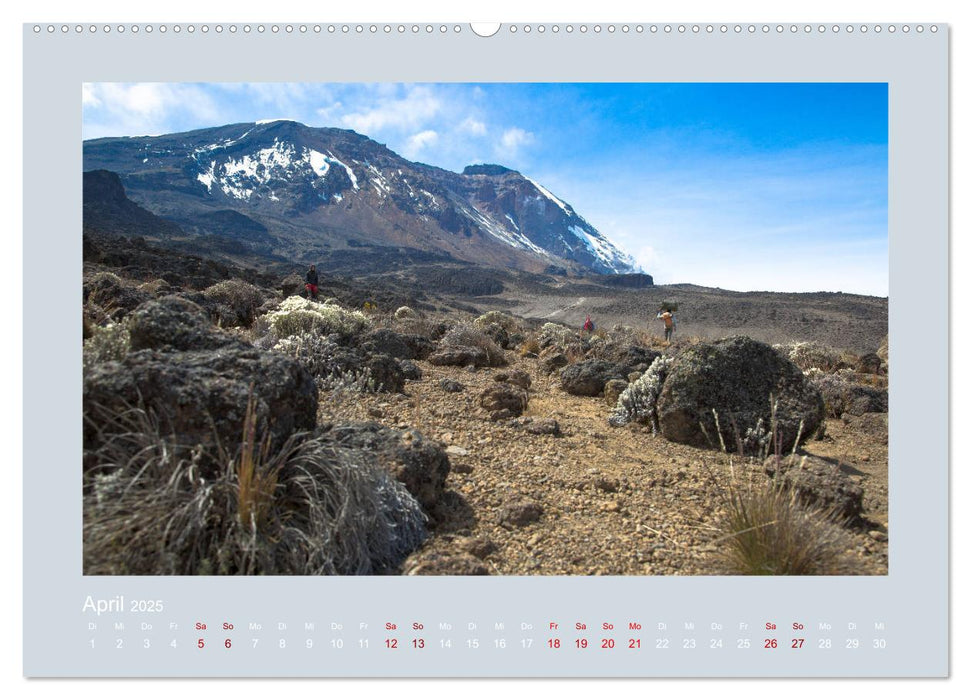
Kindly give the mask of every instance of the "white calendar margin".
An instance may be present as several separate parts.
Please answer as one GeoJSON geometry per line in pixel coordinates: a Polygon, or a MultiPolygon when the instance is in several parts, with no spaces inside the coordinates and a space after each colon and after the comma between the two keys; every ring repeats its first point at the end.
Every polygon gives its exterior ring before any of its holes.
{"type": "MultiPolygon", "coordinates": [[[[860,13],[845,3],[821,1],[804,8],[777,7],[767,2],[737,2],[732,5],[732,17],[724,17],[723,5],[715,2],[700,2],[689,8],[668,9],[652,7],[650,17],[643,17],[644,21],[709,21],[714,18],[721,19],[765,18],[774,21],[861,21],[860,13]]],[[[488,17],[476,17],[490,20],[497,15],[510,21],[601,21],[614,17],[634,22],[642,17],[630,16],[628,8],[619,9],[609,0],[596,3],[595,7],[571,7],[562,2],[546,13],[531,12],[517,4],[500,0],[490,4],[488,17]]],[[[400,9],[389,2],[377,2],[366,5],[360,2],[353,7],[353,12],[339,8],[327,8],[327,19],[336,20],[385,21],[390,19],[413,20],[457,20],[462,18],[450,17],[455,7],[444,3],[409,3],[407,17],[400,16],[400,9]]],[[[13,31],[5,44],[8,55],[4,65],[11,71],[7,82],[16,94],[20,94],[19,78],[20,48],[19,23],[39,19],[37,4],[17,9],[17,17],[7,24],[13,31]]],[[[192,21],[213,20],[212,14],[218,14],[220,19],[240,21],[251,19],[227,8],[216,13],[211,5],[202,10],[187,3],[176,0],[165,5],[169,17],[192,21]]],[[[117,4],[103,13],[89,4],[85,6],[86,20],[101,16],[132,21],[159,21],[159,13],[155,10],[117,4]]],[[[952,50],[953,62],[952,120],[955,124],[961,121],[957,115],[966,115],[966,98],[960,91],[958,78],[967,63],[957,42],[952,50]]],[[[5,534],[11,541],[7,550],[14,559],[19,559],[19,538],[9,536],[19,531],[21,513],[15,498],[18,488],[8,490],[8,506],[5,510],[5,534]]],[[[8,240],[5,244],[5,279],[11,282],[11,287],[18,289],[21,275],[17,267],[18,242],[8,240]]],[[[19,635],[9,634],[5,636],[4,676],[7,680],[20,674],[16,641],[19,635]]],[[[912,17],[916,10],[910,3],[886,2],[881,5],[882,18],[870,17],[865,19],[897,20],[912,17]]],[[[927,0],[917,8],[922,17],[940,17],[942,21],[956,22],[949,3],[927,0]]],[[[4,190],[4,196],[8,211],[16,212],[19,199],[18,178],[19,168],[11,167],[4,190]]],[[[955,365],[954,406],[957,426],[967,409],[961,400],[962,390],[966,385],[966,371],[955,365]]],[[[121,696],[130,692],[131,682],[88,683],[86,688],[103,696],[121,696]]],[[[29,684],[26,688],[21,681],[17,690],[33,697],[46,697],[66,690],[63,683],[29,684]]],[[[954,134],[954,183],[960,183],[967,154],[963,141],[954,134]]],[[[798,697],[836,690],[817,684],[789,685],[784,692],[790,697],[798,697]]],[[[17,411],[5,410],[4,429],[8,444],[14,443],[17,435],[17,411]]],[[[56,7],[42,19],[55,19],[75,16],[69,3],[48,3],[56,7]]],[[[954,266],[955,271],[966,266],[966,246],[955,240],[953,244],[954,266]]],[[[19,357],[16,349],[5,348],[4,364],[15,378],[19,357]]],[[[137,691],[152,698],[174,689],[171,683],[149,688],[143,685],[137,691]]],[[[11,632],[18,626],[14,606],[7,606],[4,614],[5,628],[11,632]]],[[[955,310],[959,309],[967,286],[956,277],[954,285],[955,310]]],[[[19,114],[6,114],[4,118],[8,133],[19,133],[19,114]]],[[[954,535],[966,533],[966,518],[959,509],[955,514],[954,535]]],[[[954,583],[966,582],[963,560],[954,559],[954,583]]],[[[960,629],[965,609],[960,600],[954,600],[954,627],[960,629]]],[[[966,332],[958,325],[954,326],[953,347],[965,347],[966,332]]],[[[908,692],[926,692],[924,687],[942,689],[941,683],[920,683],[920,690],[909,683],[908,692]]],[[[693,690],[708,693],[716,690],[710,682],[690,684],[693,690]]],[[[959,199],[954,205],[953,229],[958,229],[962,207],[959,199]]],[[[287,2],[278,2],[273,9],[282,16],[295,15],[286,11],[287,2]]],[[[595,691],[590,683],[571,685],[584,694],[595,691]]],[[[481,687],[487,691],[508,692],[508,686],[498,687],[493,683],[481,687]]],[[[951,488],[963,488],[965,481],[955,473],[951,488]]],[[[437,682],[425,685],[443,690],[454,683],[437,682]]],[[[687,682],[678,682],[675,692],[684,693],[689,689],[687,682]]],[[[252,686],[261,695],[269,691],[265,683],[252,686]]],[[[739,692],[752,683],[733,682],[732,686],[739,692]]],[[[199,682],[190,685],[200,688],[211,687],[211,683],[199,682]]],[[[7,591],[14,602],[19,597],[18,590],[7,591]]],[[[12,225],[16,231],[20,216],[14,214],[12,225]]],[[[962,646],[958,643],[953,649],[954,661],[962,646]]],[[[853,682],[836,682],[838,686],[853,686],[853,682]]],[[[956,684],[947,684],[948,691],[957,691],[956,684]]],[[[622,690],[616,682],[609,685],[616,691],[622,690]]],[[[13,487],[19,486],[19,475],[15,475],[13,487]]],[[[386,683],[373,687],[381,693],[381,685],[388,689],[386,683]]],[[[411,683],[407,686],[417,690],[417,684],[411,683]]],[[[12,402],[5,408],[16,407],[17,403],[12,402]]],[[[536,692],[535,683],[527,683],[536,692]]],[[[661,689],[655,685],[651,688],[656,692],[661,689]]],[[[16,321],[15,313],[8,321],[16,321]]],[[[288,690],[296,690],[291,683],[288,690]]],[[[770,690],[763,685],[761,691],[770,690]]],[[[470,692],[467,686],[462,692],[470,692]]],[[[957,22],[956,27],[964,26],[957,22]]]]}

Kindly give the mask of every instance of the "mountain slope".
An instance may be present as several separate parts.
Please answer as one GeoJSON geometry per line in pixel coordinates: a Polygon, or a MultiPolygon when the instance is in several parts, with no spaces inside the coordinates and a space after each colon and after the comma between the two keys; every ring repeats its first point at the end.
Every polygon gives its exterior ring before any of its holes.
{"type": "Polygon", "coordinates": [[[84,170],[104,169],[118,173],[130,200],[153,213],[178,224],[187,235],[233,237],[253,252],[302,259],[364,242],[442,252],[464,261],[534,271],[560,266],[577,272],[622,273],[637,271],[637,265],[564,202],[537,183],[519,173],[497,165],[470,166],[461,174],[406,160],[384,146],[353,131],[308,127],[289,120],[224,126],[165,136],[97,139],[83,143],[84,170]]]}

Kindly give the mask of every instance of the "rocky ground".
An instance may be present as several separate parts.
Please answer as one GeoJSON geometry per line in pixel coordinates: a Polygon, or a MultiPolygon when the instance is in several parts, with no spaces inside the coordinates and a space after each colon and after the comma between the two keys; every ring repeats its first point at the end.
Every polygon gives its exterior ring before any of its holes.
{"type": "MultiPolygon", "coordinates": [[[[555,376],[547,375],[540,361],[505,352],[506,357],[532,377],[528,407],[522,418],[491,422],[478,398],[506,368],[473,370],[416,362],[424,373],[421,380],[407,382],[405,395],[322,393],[318,422],[341,420],[376,421],[396,429],[414,427],[447,446],[452,468],[438,507],[433,512],[432,538],[404,565],[404,572],[460,574],[482,573],[512,575],[697,575],[722,573],[719,555],[725,533],[716,528],[730,479],[762,479],[763,471],[753,460],[670,442],[638,423],[613,429],[606,422],[611,408],[602,397],[578,397],[564,392],[555,376]],[[449,378],[465,386],[460,392],[445,392],[440,383],[449,378]],[[534,434],[529,429],[550,427],[554,420],[561,434],[534,434]]],[[[856,422],[828,419],[824,438],[805,442],[803,453],[838,462],[841,470],[864,489],[864,523],[848,530],[848,553],[857,574],[887,574],[887,445],[856,422]]]]}
{"type": "Polygon", "coordinates": [[[575,330],[590,286],[577,281],[550,296],[545,281],[529,294],[523,276],[500,280],[507,296],[466,298],[463,283],[489,286],[493,280],[454,275],[437,283],[459,286],[447,304],[392,281],[375,296],[366,281],[324,280],[319,302],[302,300],[299,276],[264,274],[164,252],[141,242],[86,236],[83,298],[85,558],[86,573],[360,573],[536,575],[704,575],[727,573],[725,555],[733,536],[725,521],[730,495],[779,485],[811,507],[838,512],[839,574],[887,574],[888,477],[886,300],[832,295],[742,295],[692,287],[637,289],[597,299],[645,309],[678,290],[686,324],[724,316],[750,320],[755,337],[795,341],[773,348],[734,328],[722,342],[678,332],[673,345],[660,342],[650,319],[615,306],[623,325],[608,325],[605,311],[594,335],[575,330]],[[246,508],[241,472],[248,436],[264,436],[281,456],[296,443],[304,455],[248,485],[246,508]],[[774,440],[789,446],[803,438],[792,459],[753,457],[771,437],[765,426],[773,395],[780,407],[774,440]],[[178,508],[185,531],[175,536],[157,529],[178,508]],[[711,416],[713,405],[728,411],[734,433],[711,416]],[[133,497],[146,516],[139,523],[129,517],[133,497]],[[144,420],[132,428],[127,417],[137,404],[144,420]],[[856,324],[857,333],[831,338],[845,324],[856,324]],[[533,312],[507,313],[527,298],[533,312]],[[536,313],[565,321],[544,325],[536,313]],[[265,543],[252,549],[253,527],[265,543]],[[336,540],[344,550],[324,552],[336,540]]]}

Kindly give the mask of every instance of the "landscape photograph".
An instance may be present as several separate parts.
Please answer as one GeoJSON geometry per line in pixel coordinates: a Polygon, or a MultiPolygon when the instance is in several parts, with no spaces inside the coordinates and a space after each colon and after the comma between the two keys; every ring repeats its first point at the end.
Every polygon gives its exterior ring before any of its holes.
{"type": "Polygon", "coordinates": [[[888,92],[886,83],[91,83],[82,85],[82,535],[84,575],[886,576],[888,572],[888,92]]]}

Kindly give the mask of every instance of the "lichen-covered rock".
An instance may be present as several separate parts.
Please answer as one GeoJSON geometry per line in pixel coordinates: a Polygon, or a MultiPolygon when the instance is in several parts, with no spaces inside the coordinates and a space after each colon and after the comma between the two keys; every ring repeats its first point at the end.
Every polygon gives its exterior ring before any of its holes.
{"type": "Polygon", "coordinates": [[[167,296],[159,299],[146,302],[132,312],[128,321],[131,349],[135,351],[148,349],[189,351],[198,350],[215,350],[221,348],[242,349],[248,345],[235,337],[217,330],[212,324],[204,310],[192,301],[176,296],[167,296]]]}
{"type": "Polygon", "coordinates": [[[833,375],[821,374],[814,374],[811,381],[820,391],[823,398],[827,415],[837,418],[847,413],[858,416],[868,413],[888,412],[888,392],[886,388],[872,386],[855,381],[854,372],[841,372],[833,375]]]}
{"type": "Polygon", "coordinates": [[[612,379],[625,379],[627,373],[626,368],[611,362],[596,360],[588,360],[565,367],[560,373],[560,380],[562,388],[568,393],[581,396],[597,396],[602,393],[607,382],[612,379]]]}
{"type": "Polygon", "coordinates": [[[382,328],[370,332],[364,335],[361,340],[361,348],[369,353],[383,354],[398,359],[415,359],[415,355],[411,348],[398,333],[390,329],[382,328]]]}
{"type": "Polygon", "coordinates": [[[773,401],[779,448],[783,451],[790,451],[799,435],[801,440],[810,437],[823,419],[823,400],[818,389],[810,383],[799,368],[770,346],[742,335],[710,343],[698,344],[677,356],[669,369],[657,403],[657,412],[661,433],[669,440],[696,446],[718,448],[722,442],[728,450],[736,449],[738,442],[751,436],[757,441],[757,433],[768,431],[772,421],[773,401]]]}
{"type": "Polygon", "coordinates": [[[337,424],[324,427],[317,431],[317,436],[323,439],[331,439],[344,448],[355,448],[376,456],[378,462],[388,469],[395,478],[400,481],[425,509],[431,509],[438,501],[442,493],[446,479],[450,471],[449,459],[443,447],[438,443],[425,437],[416,430],[400,431],[369,422],[337,424]]]}
{"type": "Polygon", "coordinates": [[[813,456],[798,458],[792,466],[784,457],[779,465],[773,456],[765,462],[765,472],[774,477],[781,486],[792,491],[801,502],[808,506],[821,509],[847,524],[852,524],[858,521],[863,511],[863,489],[840,470],[839,466],[813,456]]]}
{"type": "Polygon", "coordinates": [[[312,375],[293,359],[239,343],[211,349],[192,350],[152,349],[129,352],[122,361],[96,365],[85,375],[83,384],[84,434],[85,450],[96,450],[103,436],[113,430],[112,418],[132,407],[142,405],[159,415],[162,429],[187,449],[200,445],[214,449],[221,445],[228,449],[241,444],[248,401],[252,392],[256,422],[256,436],[268,436],[272,446],[279,447],[293,432],[311,430],[316,422],[318,394],[312,375]]]}

